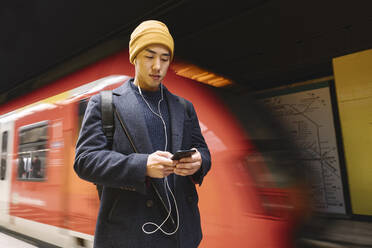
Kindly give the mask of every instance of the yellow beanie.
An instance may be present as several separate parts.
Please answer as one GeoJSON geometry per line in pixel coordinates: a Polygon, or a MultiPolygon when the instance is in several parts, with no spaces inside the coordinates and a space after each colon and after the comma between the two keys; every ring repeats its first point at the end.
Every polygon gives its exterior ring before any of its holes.
{"type": "Polygon", "coordinates": [[[135,28],[130,37],[129,48],[129,59],[132,64],[134,64],[134,60],[140,51],[141,51],[146,47],[152,44],[160,44],[165,46],[169,49],[171,57],[170,56],[171,61],[173,58],[174,46],[174,42],[172,37],[166,25],[159,21],[153,20],[149,20],[143,22],[135,28]]]}

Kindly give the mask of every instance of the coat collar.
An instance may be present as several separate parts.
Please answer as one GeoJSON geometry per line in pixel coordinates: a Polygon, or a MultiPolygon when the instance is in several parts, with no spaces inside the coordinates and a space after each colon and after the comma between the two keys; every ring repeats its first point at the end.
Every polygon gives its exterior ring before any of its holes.
{"type": "MultiPolygon", "coordinates": [[[[142,153],[152,153],[153,151],[152,145],[149,136],[149,131],[145,122],[145,119],[143,115],[143,111],[138,110],[140,106],[134,91],[130,84],[134,80],[131,78],[119,87],[113,90],[114,100],[114,104],[127,127],[138,151],[142,153]]],[[[164,92],[167,99],[170,118],[171,134],[171,141],[172,147],[171,152],[173,153],[181,148],[183,133],[183,126],[185,111],[183,106],[178,97],[169,92],[165,86],[164,88],[164,92]]]]}
{"type": "Polygon", "coordinates": [[[113,99],[114,105],[118,111],[119,114],[125,124],[136,147],[139,153],[151,153],[153,149],[149,136],[148,131],[142,111],[139,111],[139,105],[135,92],[131,89],[130,82],[133,79],[130,79],[121,86],[113,90],[113,99]]]}

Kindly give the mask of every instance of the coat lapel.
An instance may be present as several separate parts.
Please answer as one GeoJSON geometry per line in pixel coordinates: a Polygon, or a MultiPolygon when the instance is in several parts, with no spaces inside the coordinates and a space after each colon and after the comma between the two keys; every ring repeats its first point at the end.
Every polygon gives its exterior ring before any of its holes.
{"type": "Polygon", "coordinates": [[[173,153],[180,149],[181,149],[183,134],[184,112],[184,107],[181,102],[180,102],[178,97],[172,94],[167,90],[165,90],[168,103],[170,117],[171,133],[171,141],[172,147],[171,152],[173,153]]]}
{"type": "Polygon", "coordinates": [[[127,127],[135,145],[139,152],[144,153],[152,153],[152,145],[150,140],[148,131],[143,114],[143,111],[140,111],[140,106],[137,99],[136,94],[132,89],[130,84],[131,80],[128,80],[121,86],[113,91],[114,97],[114,103],[119,114],[127,127]]]}
{"type": "MultiPolygon", "coordinates": [[[[178,97],[172,94],[167,90],[166,91],[166,95],[167,99],[170,118],[171,132],[171,141],[172,147],[171,152],[174,153],[178,150],[180,150],[182,145],[184,121],[185,115],[185,110],[183,105],[180,101],[178,97]]],[[[174,189],[175,190],[177,190],[177,178],[180,177],[174,174],[173,174],[171,178],[174,189]]]]}
{"type": "MultiPolygon", "coordinates": [[[[138,151],[142,153],[152,153],[153,151],[148,129],[144,119],[143,112],[139,110],[140,105],[139,104],[136,96],[130,85],[131,79],[126,82],[121,86],[113,90],[114,98],[114,103],[119,113],[127,127],[138,151]]],[[[173,153],[180,149],[181,149],[183,133],[183,126],[185,115],[184,107],[177,96],[172,94],[164,87],[167,100],[170,118],[171,132],[171,145],[172,143],[171,152],[173,153]]]]}

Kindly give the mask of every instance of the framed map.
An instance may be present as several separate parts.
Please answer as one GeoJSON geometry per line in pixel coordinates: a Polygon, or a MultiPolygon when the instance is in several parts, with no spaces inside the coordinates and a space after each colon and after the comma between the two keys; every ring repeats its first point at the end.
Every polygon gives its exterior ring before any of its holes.
{"type": "Polygon", "coordinates": [[[341,214],[346,214],[344,183],[345,178],[342,170],[344,170],[340,165],[339,146],[337,140],[335,128],[334,114],[332,105],[329,82],[318,83],[289,88],[261,93],[256,95],[260,102],[265,105],[290,133],[290,137],[299,148],[302,161],[304,166],[305,173],[311,183],[311,192],[315,205],[315,210],[319,212],[341,214]]]}

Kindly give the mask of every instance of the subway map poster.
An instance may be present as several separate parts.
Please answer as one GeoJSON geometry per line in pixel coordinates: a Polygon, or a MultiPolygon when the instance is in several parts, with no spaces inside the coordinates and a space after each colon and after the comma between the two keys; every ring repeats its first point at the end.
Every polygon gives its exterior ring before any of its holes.
{"type": "Polygon", "coordinates": [[[305,173],[311,183],[311,195],[315,204],[315,210],[319,212],[341,214],[346,214],[343,184],[339,160],[339,156],[330,95],[330,90],[327,82],[313,85],[302,86],[269,92],[258,97],[260,102],[267,106],[273,113],[276,118],[287,128],[294,142],[300,149],[300,156],[303,161],[305,173]]]}

